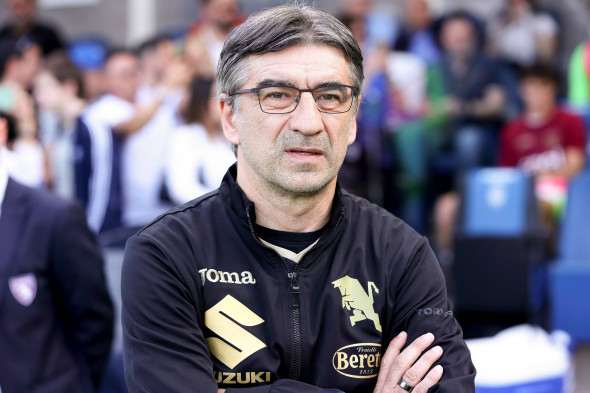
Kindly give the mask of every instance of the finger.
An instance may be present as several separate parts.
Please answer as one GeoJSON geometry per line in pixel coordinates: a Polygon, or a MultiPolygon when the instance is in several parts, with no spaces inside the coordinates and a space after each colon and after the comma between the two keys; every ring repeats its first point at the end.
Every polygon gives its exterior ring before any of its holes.
{"type": "Polygon", "coordinates": [[[380,369],[378,377],[374,391],[376,393],[381,391],[383,386],[388,379],[389,371],[389,367],[383,365],[391,364],[398,355],[405,344],[407,339],[407,333],[402,331],[391,341],[387,348],[385,353],[382,358],[380,369]]]}
{"type": "MultiPolygon", "coordinates": [[[[413,365],[420,356],[434,341],[434,335],[431,333],[426,333],[415,340],[405,349],[389,364],[384,365],[390,370],[386,383],[386,387],[390,388],[390,389],[396,386],[404,373],[413,365]]],[[[382,361],[381,367],[384,366],[382,361]]]]}
{"type": "Polygon", "coordinates": [[[403,374],[402,378],[405,382],[411,386],[415,386],[420,383],[429,370],[434,364],[442,355],[443,351],[440,346],[436,346],[428,351],[422,355],[418,361],[403,374]]]}
{"type": "Polygon", "coordinates": [[[440,365],[438,365],[432,369],[421,382],[416,385],[412,391],[414,393],[426,393],[433,386],[439,382],[443,374],[443,367],[440,365]]]}

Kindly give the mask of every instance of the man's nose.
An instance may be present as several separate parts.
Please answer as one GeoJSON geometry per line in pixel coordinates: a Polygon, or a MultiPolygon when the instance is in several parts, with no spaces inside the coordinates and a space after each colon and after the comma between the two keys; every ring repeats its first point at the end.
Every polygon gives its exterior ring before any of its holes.
{"type": "Polygon", "coordinates": [[[290,130],[297,131],[305,134],[312,135],[321,132],[323,129],[322,114],[319,110],[312,94],[308,92],[302,92],[299,99],[299,102],[296,108],[292,113],[290,121],[290,130]]]}

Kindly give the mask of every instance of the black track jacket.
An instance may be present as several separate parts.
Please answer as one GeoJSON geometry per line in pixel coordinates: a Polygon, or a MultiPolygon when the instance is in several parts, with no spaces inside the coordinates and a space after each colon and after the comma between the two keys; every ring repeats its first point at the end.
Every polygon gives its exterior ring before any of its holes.
{"type": "Polygon", "coordinates": [[[408,344],[424,333],[432,332],[445,353],[439,362],[444,368],[443,380],[430,391],[454,393],[474,392],[475,370],[458,324],[449,309],[444,279],[436,259],[426,240],[399,219],[367,201],[337,189],[328,229],[292,272],[278,254],[261,243],[254,230],[255,210],[235,181],[236,165],[225,176],[220,189],[174,209],[155,220],[128,241],[122,272],[124,351],[126,379],[131,393],[216,393],[218,388],[242,389],[246,392],[373,392],[381,358],[390,341],[401,331],[408,331],[408,344]]]}

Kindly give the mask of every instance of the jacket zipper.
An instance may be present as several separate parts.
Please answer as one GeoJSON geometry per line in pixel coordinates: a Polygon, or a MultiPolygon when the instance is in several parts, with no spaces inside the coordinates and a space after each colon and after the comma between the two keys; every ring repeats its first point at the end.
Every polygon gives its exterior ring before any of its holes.
{"type": "MultiPolygon", "coordinates": [[[[289,279],[292,302],[293,339],[292,348],[292,359],[290,380],[299,380],[301,371],[301,340],[300,313],[300,288],[297,279],[298,271],[302,261],[311,251],[319,246],[324,244],[333,237],[344,216],[344,212],[339,218],[330,234],[321,242],[312,247],[308,252],[296,266],[293,272],[290,272],[287,264],[284,258],[277,254],[281,261],[289,279]]],[[[251,233],[254,239],[262,246],[276,253],[276,251],[262,243],[256,234],[254,228],[250,215],[250,206],[246,208],[246,214],[251,233]]]]}
{"type": "MultiPolygon", "coordinates": [[[[293,334],[293,346],[292,350],[293,352],[291,372],[290,378],[294,380],[299,380],[301,369],[301,342],[300,319],[300,300],[299,296],[300,292],[300,288],[297,281],[297,269],[294,270],[296,271],[288,273],[288,277],[290,278],[290,282],[292,301],[293,334]]],[[[286,268],[286,262],[283,260],[286,268]]]]}

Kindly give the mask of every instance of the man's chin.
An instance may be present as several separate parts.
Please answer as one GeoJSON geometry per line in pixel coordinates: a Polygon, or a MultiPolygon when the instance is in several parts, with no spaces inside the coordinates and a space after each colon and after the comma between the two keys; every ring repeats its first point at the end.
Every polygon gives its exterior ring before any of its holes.
{"type": "Polygon", "coordinates": [[[285,180],[289,179],[281,184],[281,188],[286,192],[293,195],[304,196],[313,196],[318,194],[325,190],[332,182],[336,178],[315,173],[311,173],[299,173],[290,175],[286,175],[285,180]]]}

